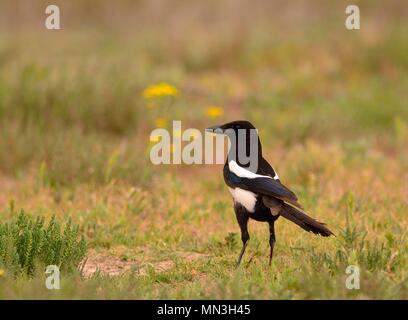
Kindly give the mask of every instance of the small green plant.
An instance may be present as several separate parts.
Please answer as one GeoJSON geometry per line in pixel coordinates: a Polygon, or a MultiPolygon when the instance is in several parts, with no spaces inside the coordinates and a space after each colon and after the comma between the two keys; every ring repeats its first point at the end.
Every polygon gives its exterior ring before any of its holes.
{"type": "Polygon", "coordinates": [[[387,242],[382,242],[377,239],[373,240],[367,239],[367,233],[353,221],[353,215],[355,212],[355,199],[353,193],[349,192],[343,197],[347,207],[346,216],[346,225],[344,229],[340,229],[336,250],[334,254],[323,252],[317,253],[312,247],[310,258],[313,265],[317,270],[323,268],[333,274],[339,271],[344,270],[347,265],[356,264],[369,271],[382,270],[386,271],[395,270],[401,266],[403,259],[403,255],[397,250],[391,248],[396,246],[396,240],[391,233],[386,236],[387,242]]]}
{"type": "Polygon", "coordinates": [[[86,253],[86,243],[83,237],[79,240],[79,227],[76,225],[72,225],[71,220],[67,221],[63,229],[53,216],[46,227],[44,223],[44,218],[38,217],[34,219],[28,216],[22,209],[17,218],[9,223],[0,224],[0,267],[5,269],[16,275],[33,275],[37,268],[49,265],[56,265],[60,267],[61,271],[68,272],[75,270],[83,259],[86,253]]]}
{"type": "Polygon", "coordinates": [[[237,246],[236,233],[232,232],[229,232],[227,236],[225,238],[225,243],[227,247],[231,250],[234,250],[237,246]]]}
{"type": "Polygon", "coordinates": [[[366,232],[361,231],[357,227],[353,222],[353,216],[355,212],[355,208],[356,206],[355,202],[355,198],[352,192],[348,192],[345,196],[346,206],[347,204],[346,219],[346,225],[345,229],[340,229],[340,238],[344,246],[348,249],[355,247],[357,243],[364,240],[366,236],[366,232]]]}

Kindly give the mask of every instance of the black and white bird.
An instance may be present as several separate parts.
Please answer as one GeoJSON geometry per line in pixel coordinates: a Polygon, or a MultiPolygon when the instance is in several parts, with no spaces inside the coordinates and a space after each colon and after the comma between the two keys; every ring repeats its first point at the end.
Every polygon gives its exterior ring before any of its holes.
{"type": "Polygon", "coordinates": [[[262,147],[256,130],[257,144],[257,165],[255,170],[240,160],[239,153],[251,154],[251,146],[254,151],[256,142],[251,144],[250,131],[254,132],[255,128],[249,121],[234,121],[223,125],[215,126],[206,129],[207,132],[212,132],[218,134],[225,134],[229,137],[231,144],[224,167],[223,172],[224,179],[233,198],[235,214],[241,230],[241,237],[243,245],[237,261],[237,267],[240,264],[250,237],[248,231],[248,221],[250,218],[258,221],[269,223],[270,243],[269,266],[272,260],[274,247],[276,239],[274,225],[275,221],[281,216],[293,222],[305,230],[326,237],[333,234],[324,224],[317,221],[304,213],[296,195],[281,183],[278,175],[274,169],[262,156],[262,147]]]}

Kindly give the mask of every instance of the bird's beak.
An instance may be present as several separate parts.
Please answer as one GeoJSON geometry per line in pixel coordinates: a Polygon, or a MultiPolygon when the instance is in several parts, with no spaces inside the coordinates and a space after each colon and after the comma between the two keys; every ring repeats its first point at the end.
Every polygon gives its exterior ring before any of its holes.
{"type": "Polygon", "coordinates": [[[218,134],[222,134],[224,132],[221,126],[219,125],[214,125],[216,126],[212,126],[205,129],[205,132],[208,132],[218,134]]]}

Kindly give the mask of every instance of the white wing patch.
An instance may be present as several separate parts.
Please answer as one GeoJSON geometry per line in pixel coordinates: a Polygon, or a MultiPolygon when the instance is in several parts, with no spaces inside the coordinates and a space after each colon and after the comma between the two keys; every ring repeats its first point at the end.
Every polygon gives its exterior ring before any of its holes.
{"type": "MultiPolygon", "coordinates": [[[[260,175],[252,172],[241,167],[233,160],[230,160],[228,164],[230,171],[242,178],[247,178],[251,179],[258,178],[268,178],[272,179],[272,178],[272,177],[264,175],[260,175]]],[[[273,179],[275,180],[279,179],[278,175],[274,169],[275,173],[275,177],[274,175],[273,179]]]]}
{"type": "Polygon", "coordinates": [[[257,199],[257,195],[255,193],[239,188],[228,188],[235,202],[239,203],[240,204],[246,208],[250,213],[254,212],[255,207],[257,199]]]}

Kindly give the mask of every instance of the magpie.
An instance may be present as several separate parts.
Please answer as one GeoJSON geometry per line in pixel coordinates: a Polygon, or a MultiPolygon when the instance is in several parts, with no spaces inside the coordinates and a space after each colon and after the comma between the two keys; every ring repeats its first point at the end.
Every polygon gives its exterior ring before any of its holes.
{"type": "Polygon", "coordinates": [[[241,120],[211,127],[206,129],[207,132],[226,135],[231,143],[223,170],[224,180],[233,198],[235,215],[241,231],[242,248],[239,255],[236,266],[240,264],[250,238],[248,231],[248,219],[269,223],[269,242],[270,247],[269,258],[269,265],[271,265],[274,247],[276,241],[274,223],[281,216],[293,222],[306,231],[326,237],[333,234],[324,224],[315,220],[304,213],[296,195],[283,184],[275,170],[262,156],[262,148],[257,130],[250,122],[241,120]],[[251,152],[255,153],[256,166],[251,166],[240,159],[240,155],[251,155],[251,152]],[[250,131],[256,139],[251,139],[250,131]]]}

